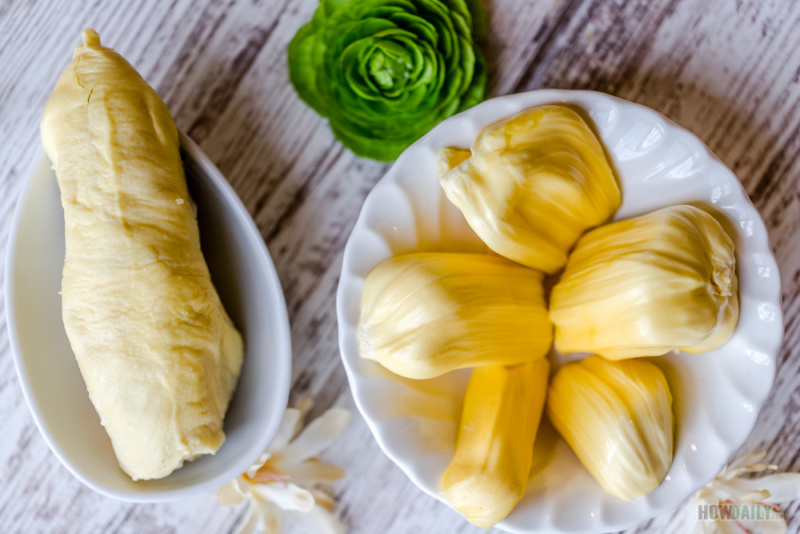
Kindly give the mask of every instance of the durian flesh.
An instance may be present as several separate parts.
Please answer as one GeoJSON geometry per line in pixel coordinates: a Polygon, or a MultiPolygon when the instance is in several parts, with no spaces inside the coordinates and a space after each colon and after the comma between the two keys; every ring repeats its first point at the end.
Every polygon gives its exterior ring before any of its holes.
{"type": "MultiPolygon", "coordinates": [[[[527,266],[552,274],[564,266],[569,250],[584,231],[607,221],[617,210],[621,201],[620,190],[600,142],[586,123],[576,111],[564,105],[549,105],[529,109],[483,128],[473,143],[469,157],[441,176],[440,182],[449,200],[460,209],[470,226],[492,250],[505,257],[527,266]]],[[[440,158],[440,170],[468,155],[467,151],[451,150],[440,158]]]]}
{"type": "Polygon", "coordinates": [[[631,500],[649,493],[659,485],[669,469],[673,458],[673,428],[672,397],[665,376],[657,366],[645,360],[608,361],[596,355],[581,361],[565,365],[554,376],[549,386],[546,411],[550,421],[572,449],[585,467],[608,493],[625,500],[631,500]]]}
{"type": "Polygon", "coordinates": [[[475,525],[488,529],[507,516],[526,491],[533,454],[533,447],[546,396],[549,367],[547,359],[540,360],[515,366],[489,366],[474,369],[466,392],[459,435],[453,460],[441,478],[441,492],[451,505],[475,525]]]}
{"type": "Polygon", "coordinates": [[[206,454],[214,454],[224,442],[223,420],[243,364],[243,342],[221,302],[213,284],[200,245],[200,237],[182,165],[178,130],[164,102],[123,57],[101,44],[97,32],[87,29],[48,101],[41,124],[42,141],[56,172],[64,214],[66,250],[61,290],[64,327],[88,391],[123,471],[135,480],[164,478],[185,462],[206,454]]]}
{"type": "Polygon", "coordinates": [[[376,267],[366,278],[358,329],[359,352],[362,357],[377,361],[389,370],[406,378],[419,379],[431,378],[458,368],[498,364],[516,364],[545,357],[552,341],[552,326],[547,316],[542,285],[542,274],[494,255],[453,253],[415,253],[389,259],[376,267]]]}
{"type": "Polygon", "coordinates": [[[552,291],[550,316],[555,326],[555,344],[560,353],[591,352],[612,359],[662,355],[674,349],[694,353],[708,352],[725,343],[735,328],[738,316],[738,303],[734,245],[719,223],[705,211],[692,206],[681,205],[662,209],[649,214],[594,229],[580,239],[570,257],[563,275],[552,291]]]}

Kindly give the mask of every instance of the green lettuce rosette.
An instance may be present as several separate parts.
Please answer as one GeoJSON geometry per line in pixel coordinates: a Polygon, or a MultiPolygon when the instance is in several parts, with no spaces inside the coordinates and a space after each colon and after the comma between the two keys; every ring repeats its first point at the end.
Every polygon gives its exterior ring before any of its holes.
{"type": "Polygon", "coordinates": [[[298,31],[287,50],[290,79],[300,97],[319,114],[327,118],[336,137],[357,155],[383,161],[393,160],[407,147],[440,121],[481,101],[484,97],[488,79],[485,62],[478,44],[485,34],[486,18],[480,0],[322,0],[312,19],[298,31]]]}

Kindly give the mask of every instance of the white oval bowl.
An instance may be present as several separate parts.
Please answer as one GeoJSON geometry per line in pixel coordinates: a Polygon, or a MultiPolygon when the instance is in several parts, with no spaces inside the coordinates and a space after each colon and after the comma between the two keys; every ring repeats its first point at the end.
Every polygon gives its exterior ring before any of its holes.
{"type": "Polygon", "coordinates": [[[403,153],[366,200],[346,246],[337,297],[340,351],[355,401],[381,448],[421,490],[445,503],[438,491],[439,479],[452,458],[468,370],[457,371],[429,381],[405,380],[358,356],[356,336],[360,300],[366,275],[379,263],[394,256],[415,251],[485,251],[483,245],[439,187],[436,155],[445,146],[469,147],[482,127],[532,106],[563,102],[579,107],[590,117],[614,165],[622,185],[623,203],[614,219],[624,219],[674,204],[695,203],[723,217],[736,244],[741,312],[736,332],[723,347],[704,355],[674,353],[652,360],[666,371],[675,399],[677,426],[674,463],[662,484],[651,493],[629,503],[606,494],[560,438],[543,469],[534,475],[523,498],[498,528],[511,533],[561,532],[596,533],[627,529],[673,508],[714,477],[748,436],[774,381],[776,359],[783,334],[779,276],[764,224],[735,175],[711,153],[699,139],[650,109],[599,92],[543,90],[491,99],[443,122],[403,153]]]}
{"type": "Polygon", "coordinates": [[[22,187],[9,239],[6,272],[5,299],[11,349],[22,390],[40,432],[56,456],[76,478],[99,493],[125,501],[152,502],[184,498],[219,487],[243,472],[262,454],[277,431],[287,404],[291,369],[291,343],[288,318],[281,286],[265,244],[250,216],[226,180],[190,138],[180,134],[188,186],[197,208],[202,248],[215,285],[227,311],[244,337],[245,353],[241,375],[224,423],[226,440],[216,454],[190,462],[163,479],[133,482],[118,466],[109,440],[90,401],[62,324],[60,291],[64,254],[64,222],[58,186],[48,158],[41,149],[26,183],[22,187]]]}

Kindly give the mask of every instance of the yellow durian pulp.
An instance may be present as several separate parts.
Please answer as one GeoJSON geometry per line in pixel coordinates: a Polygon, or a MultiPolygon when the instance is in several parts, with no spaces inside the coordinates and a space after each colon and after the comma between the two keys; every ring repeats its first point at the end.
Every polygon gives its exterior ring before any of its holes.
{"type": "Polygon", "coordinates": [[[376,361],[391,371],[406,378],[419,379],[432,378],[458,368],[499,364],[515,364],[543,358],[549,350],[552,340],[552,326],[548,319],[542,288],[543,274],[493,255],[454,253],[414,253],[390,259],[380,264],[367,276],[362,297],[358,331],[359,352],[362,357],[376,361]]]}
{"type": "Polygon", "coordinates": [[[572,449],[585,467],[608,493],[625,500],[632,500],[647,494],[659,485],[668,471],[673,459],[673,427],[672,398],[666,378],[658,367],[645,360],[609,361],[597,356],[592,356],[579,362],[568,364],[557,371],[549,386],[546,411],[550,421],[572,449]]]}
{"type": "Polygon", "coordinates": [[[560,353],[591,352],[612,359],[662,355],[674,349],[694,353],[708,352],[725,343],[735,328],[738,316],[738,303],[734,245],[719,223],[708,213],[694,206],[680,205],[662,209],[646,215],[610,224],[590,231],[579,240],[558,283],[553,288],[550,304],[550,316],[555,326],[555,344],[560,353]]]}
{"type": "Polygon", "coordinates": [[[509,514],[526,490],[533,454],[533,447],[546,396],[549,367],[547,359],[540,359],[536,361],[514,366],[488,366],[474,369],[466,392],[459,433],[454,456],[441,481],[441,492],[451,505],[472,523],[483,528],[490,528],[509,514]]]}
{"type": "MultiPolygon", "coordinates": [[[[201,248],[199,229],[182,164],[179,133],[166,105],[129,62],[112,49],[102,45],[97,31],[86,29],[70,63],[64,69],[45,108],[41,124],[41,140],[56,173],[64,217],[64,261],[60,297],[64,328],[91,400],[108,435],[120,468],[135,481],[164,478],[190,460],[217,452],[225,440],[224,419],[242,368],[244,353],[243,340],[226,311],[215,288],[201,248]]],[[[183,473],[163,487],[177,487],[177,481],[197,476],[183,473]]],[[[144,486],[142,496],[158,486],[144,486]]],[[[104,457],[96,468],[109,465],[104,457]]],[[[130,492],[133,487],[115,482],[130,492]]]]}
{"type": "MultiPolygon", "coordinates": [[[[610,219],[621,204],[620,189],[599,140],[577,112],[565,105],[548,105],[529,109],[485,127],[478,135],[471,148],[471,155],[440,177],[440,183],[449,200],[460,209],[470,226],[494,252],[519,263],[552,275],[564,266],[568,252],[583,232],[610,219]]],[[[440,171],[470,154],[465,150],[445,149],[449,152],[440,156],[440,171]]]]}

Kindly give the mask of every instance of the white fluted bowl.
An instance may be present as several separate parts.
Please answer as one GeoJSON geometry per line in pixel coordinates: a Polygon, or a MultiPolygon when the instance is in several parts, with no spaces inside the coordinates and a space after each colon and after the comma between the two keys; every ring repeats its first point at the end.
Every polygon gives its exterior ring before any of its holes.
{"type": "Polygon", "coordinates": [[[614,219],[624,219],[674,204],[694,203],[724,216],[736,245],[740,298],[740,320],[732,337],[723,347],[704,355],[673,353],[656,360],[668,376],[675,400],[677,427],[674,463],[662,484],[650,494],[628,503],[605,493],[560,438],[532,480],[524,497],[498,528],[511,533],[559,532],[594,533],[625,529],[672,509],[715,476],[747,437],[774,381],[776,359],[783,333],[778,272],[764,224],[735,175],[693,135],[650,109],[599,92],[543,90],[492,99],[443,122],[403,153],[367,198],[346,247],[337,298],[340,350],[355,401],[382,450],[426,493],[444,502],[438,491],[439,479],[452,458],[468,370],[451,373],[433,380],[411,381],[392,374],[374,362],[359,359],[355,334],[365,276],[384,259],[415,251],[480,251],[485,249],[457,209],[446,198],[438,183],[436,155],[446,146],[469,147],[482,127],[530,107],[553,103],[568,103],[585,110],[610,155],[621,182],[624,202],[614,219]]]}
{"type": "Polygon", "coordinates": [[[207,455],[188,463],[165,478],[133,482],[118,466],[111,444],[88,395],[61,320],[61,275],[65,254],[64,217],[56,178],[46,154],[41,150],[21,191],[7,249],[5,299],[9,340],[22,391],[40,432],[55,455],[76,478],[99,493],[124,501],[147,502],[177,500],[215,489],[242,473],[262,454],[277,432],[287,404],[291,372],[291,342],[288,317],[280,283],[263,240],[248,212],[224,177],[189,137],[180,134],[188,187],[197,210],[201,244],[211,275],[224,306],[243,336],[245,354],[240,377],[224,421],[226,440],[215,455],[207,455]]]}

